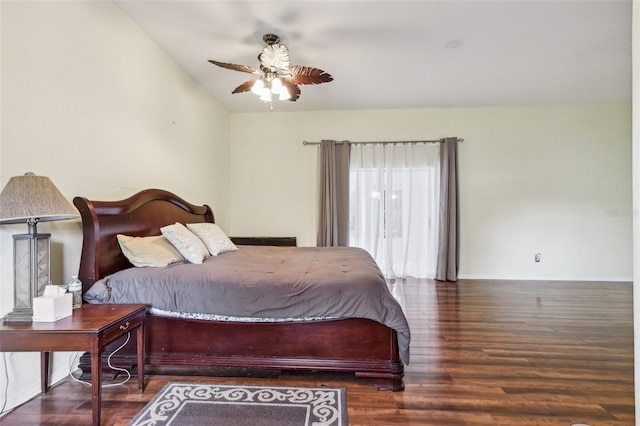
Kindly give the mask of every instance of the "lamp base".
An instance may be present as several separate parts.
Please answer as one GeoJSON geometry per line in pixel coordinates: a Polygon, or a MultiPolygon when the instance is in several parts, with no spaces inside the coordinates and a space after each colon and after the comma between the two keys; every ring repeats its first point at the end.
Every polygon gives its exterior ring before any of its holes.
{"type": "Polygon", "coordinates": [[[20,322],[27,323],[33,322],[33,298],[41,295],[44,291],[45,286],[50,283],[50,271],[49,267],[50,251],[50,234],[41,234],[37,232],[34,224],[29,227],[29,233],[14,235],[14,309],[2,319],[4,323],[16,323],[20,322]]]}
{"type": "Polygon", "coordinates": [[[3,323],[18,323],[33,322],[33,308],[22,308],[16,307],[13,311],[7,314],[3,319],[3,323]]]}

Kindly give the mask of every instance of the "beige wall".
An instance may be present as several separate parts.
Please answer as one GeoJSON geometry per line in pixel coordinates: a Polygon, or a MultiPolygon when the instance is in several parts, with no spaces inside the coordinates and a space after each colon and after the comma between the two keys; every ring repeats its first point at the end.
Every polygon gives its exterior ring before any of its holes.
{"type": "MultiPolygon", "coordinates": [[[[229,222],[229,114],[206,92],[187,75],[112,2],[9,2],[1,3],[2,69],[1,101],[2,121],[0,148],[0,186],[4,187],[10,177],[29,171],[48,176],[70,200],[77,195],[98,199],[116,199],[126,197],[141,189],[155,187],[174,191],[192,203],[206,203],[214,206],[217,219],[223,225],[229,222]]],[[[52,233],[52,275],[55,283],[66,282],[78,269],[81,240],[80,221],[42,223],[37,230],[52,233]]],[[[39,354],[13,353],[6,356],[9,379],[8,409],[39,393],[39,354]]],[[[12,307],[12,234],[26,232],[26,225],[0,226],[0,315],[6,314],[12,307]]],[[[68,354],[56,353],[52,372],[54,381],[64,377],[68,371],[68,354]]],[[[0,405],[5,397],[5,375],[0,373],[0,405]]],[[[0,357],[0,371],[5,368],[0,357]]]]}
{"type": "Polygon", "coordinates": [[[315,245],[317,193],[316,146],[302,146],[302,140],[331,139],[361,141],[433,139],[448,136],[464,137],[459,152],[461,207],[461,278],[593,280],[630,280],[632,274],[631,105],[576,105],[505,108],[434,109],[412,110],[232,114],[231,119],[231,232],[236,235],[260,235],[297,236],[300,245],[315,245]],[[542,253],[542,262],[534,263],[535,253],[542,253]]]}

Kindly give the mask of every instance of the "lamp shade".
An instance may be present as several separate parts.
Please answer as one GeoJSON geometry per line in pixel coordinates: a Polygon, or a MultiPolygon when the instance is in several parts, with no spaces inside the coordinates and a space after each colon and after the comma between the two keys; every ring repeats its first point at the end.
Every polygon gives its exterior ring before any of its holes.
{"type": "Polygon", "coordinates": [[[39,222],[72,219],[79,217],[78,212],[56,187],[48,177],[36,175],[32,173],[26,173],[25,175],[12,177],[0,194],[0,224],[24,223],[30,220],[39,222]]]}

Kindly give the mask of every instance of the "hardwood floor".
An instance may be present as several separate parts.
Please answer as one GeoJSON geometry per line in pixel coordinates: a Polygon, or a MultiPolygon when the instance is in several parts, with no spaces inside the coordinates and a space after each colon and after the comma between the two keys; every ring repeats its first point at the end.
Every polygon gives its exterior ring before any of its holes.
{"type": "MultiPolygon", "coordinates": [[[[322,384],[347,387],[349,425],[570,425],[581,422],[593,426],[634,425],[632,285],[628,283],[467,281],[444,283],[429,281],[411,281],[391,284],[392,290],[404,307],[412,329],[411,362],[405,371],[406,391],[397,393],[380,392],[349,375],[283,372],[277,377],[223,377],[149,376],[144,394],[138,394],[135,379],[126,385],[103,389],[103,425],[125,425],[154,395],[167,381],[198,381],[205,382],[313,386],[322,384]]],[[[0,425],[78,425],[91,423],[91,389],[71,381],[67,381],[0,418],[0,425]]]]}

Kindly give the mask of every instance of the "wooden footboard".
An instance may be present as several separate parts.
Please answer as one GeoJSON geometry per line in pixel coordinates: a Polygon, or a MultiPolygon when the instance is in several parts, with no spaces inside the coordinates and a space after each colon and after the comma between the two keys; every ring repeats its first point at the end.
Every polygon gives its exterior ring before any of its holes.
{"type": "MultiPolygon", "coordinates": [[[[395,331],[379,323],[365,319],[326,320],[309,322],[267,323],[236,323],[178,319],[149,315],[146,321],[146,363],[151,366],[229,367],[259,369],[334,371],[352,372],[359,377],[374,384],[380,390],[400,391],[404,389],[403,378],[404,372],[403,365],[399,358],[395,331]]],[[[131,342],[122,351],[111,358],[112,365],[131,369],[136,365],[135,347],[131,342]]],[[[89,360],[82,360],[80,367],[85,374],[90,372],[89,360]]],[[[108,346],[107,353],[122,345],[121,341],[108,346]]],[[[104,371],[109,372],[110,368],[105,364],[104,371]]]]}

